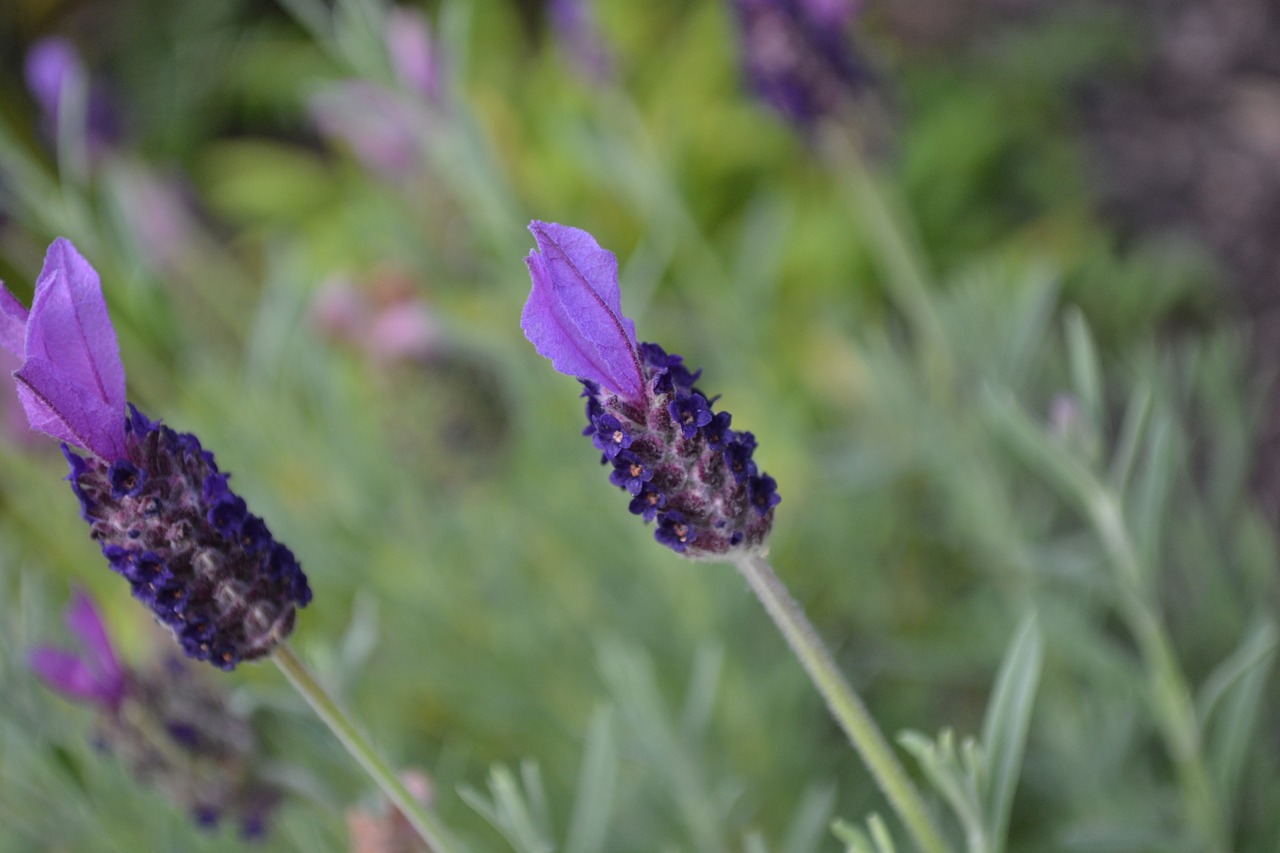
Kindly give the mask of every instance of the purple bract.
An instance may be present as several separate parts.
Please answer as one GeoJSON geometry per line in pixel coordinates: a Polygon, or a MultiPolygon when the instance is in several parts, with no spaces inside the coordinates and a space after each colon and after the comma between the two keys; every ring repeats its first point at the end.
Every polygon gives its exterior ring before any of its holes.
{"type": "Polygon", "coordinates": [[[128,683],[126,675],[116,657],[102,620],[92,600],[83,591],[77,590],[64,613],[64,619],[68,629],[81,645],[81,652],[77,653],[50,646],[38,646],[30,652],[28,660],[31,669],[53,689],[74,700],[94,704],[113,713],[118,709],[126,694],[128,683]]]}
{"type": "Polygon", "coordinates": [[[525,257],[532,279],[532,290],[521,317],[522,329],[539,353],[550,360],[559,372],[596,383],[604,389],[634,402],[645,398],[645,382],[633,322],[622,315],[616,257],[602,248],[589,233],[572,227],[536,221],[529,226],[539,249],[525,257]]]}
{"type": "Polygon", "coordinates": [[[621,313],[616,259],[583,230],[535,221],[531,227],[540,248],[527,259],[534,285],[521,321],[526,335],[560,372],[577,376],[583,384],[588,425],[584,432],[602,453],[602,463],[611,464],[610,482],[631,495],[630,512],[656,524],[655,539],[690,558],[717,559],[743,551],[762,548],[772,526],[775,506],[780,502],[774,479],[758,471],[753,459],[756,443],[751,433],[730,430],[730,413],[712,411],[714,401],[695,388],[701,371],[690,371],[679,355],[669,354],[656,344],[636,342],[633,323],[621,313]]]}

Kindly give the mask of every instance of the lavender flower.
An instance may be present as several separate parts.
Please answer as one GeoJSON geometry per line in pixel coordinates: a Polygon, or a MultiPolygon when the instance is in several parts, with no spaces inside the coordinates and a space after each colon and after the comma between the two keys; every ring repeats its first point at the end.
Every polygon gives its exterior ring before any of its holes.
{"type": "Polygon", "coordinates": [[[110,99],[99,84],[91,84],[83,63],[73,44],[65,38],[51,35],[35,43],[26,56],[24,71],[28,88],[40,108],[46,132],[50,138],[57,138],[59,123],[63,118],[63,103],[71,91],[84,100],[84,131],[88,152],[96,156],[111,148],[120,137],[119,122],[110,99]]]}
{"type": "Polygon", "coordinates": [[[655,343],[637,343],[633,322],[622,314],[616,258],[584,230],[536,221],[529,225],[539,249],[526,257],[533,285],[521,319],[526,338],[562,373],[578,377],[583,384],[589,425],[584,432],[603,453],[602,462],[613,465],[610,482],[631,494],[630,511],[647,521],[656,521],[655,540],[690,558],[723,558],[733,552],[762,548],[773,523],[774,508],[780,501],[773,478],[759,472],[753,459],[755,436],[730,430],[730,414],[712,411],[712,401],[693,387],[701,372],[690,372],[679,355],[669,354],[655,343]]]}
{"type": "Polygon", "coordinates": [[[399,82],[409,90],[420,95],[429,103],[439,103],[442,98],[441,68],[430,26],[426,18],[419,10],[406,7],[397,7],[388,11],[384,29],[384,35],[393,70],[399,82]]]}
{"type": "Polygon", "coordinates": [[[789,121],[801,128],[808,129],[820,119],[838,113],[868,77],[867,70],[851,50],[845,32],[855,10],[851,0],[730,0],[739,27],[744,75],[757,95],[789,121]]]}
{"type": "Polygon", "coordinates": [[[15,374],[19,396],[32,428],[60,439],[71,470],[69,478],[82,512],[112,569],[127,578],[135,595],[170,629],[186,654],[229,670],[239,662],[264,657],[293,630],[295,607],[305,606],[312,596],[306,578],[289,548],[275,541],[263,520],[247,511],[244,501],[230,490],[213,457],[193,435],[178,433],[130,408],[125,414],[125,373],[97,274],[69,241],[60,238],[51,245],[36,286],[30,314],[0,286],[0,345],[24,360],[15,374]]]}
{"type": "Polygon", "coordinates": [[[608,82],[613,76],[613,58],[595,15],[595,10],[591,0],[550,0],[547,7],[547,14],[552,28],[561,46],[576,69],[586,79],[597,82],[608,82]]]}
{"type": "Polygon", "coordinates": [[[83,647],[80,655],[52,646],[39,646],[29,653],[30,668],[54,690],[99,712],[94,741],[125,763],[138,781],[157,790],[190,813],[198,825],[211,829],[223,815],[234,816],[247,839],[264,834],[267,820],[280,799],[280,792],[257,773],[255,736],[245,720],[230,711],[224,695],[204,681],[178,658],[168,657],[156,667],[140,671],[123,667],[118,661],[101,616],[89,596],[77,590],[64,615],[67,626],[83,647]]]}
{"type": "Polygon", "coordinates": [[[110,713],[117,713],[127,693],[128,680],[116,657],[100,615],[89,596],[78,589],[63,616],[68,629],[81,645],[81,654],[50,646],[40,646],[31,651],[28,660],[33,671],[52,688],[70,699],[94,705],[110,713]]]}
{"type": "Polygon", "coordinates": [[[387,88],[360,80],[348,80],[334,83],[318,91],[309,101],[309,114],[322,134],[332,140],[346,145],[365,169],[386,181],[397,184],[416,178],[424,166],[420,142],[421,120],[407,99],[387,88]]]}

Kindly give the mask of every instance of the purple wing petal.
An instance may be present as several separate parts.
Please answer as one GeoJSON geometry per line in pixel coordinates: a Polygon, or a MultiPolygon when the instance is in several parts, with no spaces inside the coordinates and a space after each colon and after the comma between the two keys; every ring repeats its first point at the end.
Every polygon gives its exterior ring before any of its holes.
{"type": "Polygon", "coordinates": [[[88,701],[109,706],[115,701],[103,688],[96,675],[87,664],[71,652],[51,647],[39,647],[32,650],[28,657],[28,663],[31,669],[52,688],[72,699],[88,701]]]}
{"type": "Polygon", "coordinates": [[[42,272],[38,278],[25,341],[25,364],[19,372],[20,392],[33,427],[94,452],[105,459],[114,460],[124,456],[125,373],[97,274],[70,242],[61,237],[50,246],[42,272]]]}
{"type": "Polygon", "coordinates": [[[632,320],[622,316],[615,255],[601,248],[589,233],[572,227],[535,221],[529,226],[540,249],[525,258],[534,285],[522,316],[522,329],[540,354],[550,359],[558,371],[593,381],[629,399],[643,398],[645,385],[632,320]]]}
{"type": "Polygon", "coordinates": [[[25,336],[28,314],[27,309],[0,283],[0,346],[20,358],[24,355],[25,336]]]}
{"type": "Polygon", "coordinates": [[[32,428],[75,446],[92,452],[105,460],[113,461],[127,457],[124,435],[124,414],[102,402],[88,389],[71,381],[65,373],[44,359],[28,359],[15,374],[18,395],[32,428]]]}
{"type": "Polygon", "coordinates": [[[85,662],[97,677],[103,689],[116,696],[123,695],[125,676],[116,656],[100,615],[91,598],[83,590],[76,589],[73,595],[73,600],[63,615],[68,628],[79,641],[85,653],[85,662]]]}

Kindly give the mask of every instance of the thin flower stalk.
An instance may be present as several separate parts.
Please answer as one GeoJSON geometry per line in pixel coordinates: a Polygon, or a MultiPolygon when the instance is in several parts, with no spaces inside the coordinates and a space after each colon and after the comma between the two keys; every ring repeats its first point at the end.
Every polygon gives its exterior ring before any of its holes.
{"type": "Polygon", "coordinates": [[[464,850],[450,835],[437,818],[422,805],[332,697],[286,643],[280,643],[271,658],[348,752],[373,779],[435,853],[460,853],[464,850]]]}
{"type": "Polygon", "coordinates": [[[776,481],[759,469],[754,457],[758,442],[751,432],[731,429],[731,415],[711,408],[717,397],[707,397],[696,385],[702,375],[654,344],[637,342],[634,322],[622,313],[616,258],[584,230],[535,220],[529,227],[539,248],[526,258],[533,286],[522,316],[522,327],[531,344],[562,373],[577,377],[583,385],[589,424],[584,431],[611,470],[610,482],[631,495],[630,512],[656,524],[654,539],[686,558],[735,562],[765,606],[919,847],[928,853],[941,853],[949,848],[934,825],[922,799],[886,741],[805,616],[765,560],[766,544],[780,499],[776,481]]]}

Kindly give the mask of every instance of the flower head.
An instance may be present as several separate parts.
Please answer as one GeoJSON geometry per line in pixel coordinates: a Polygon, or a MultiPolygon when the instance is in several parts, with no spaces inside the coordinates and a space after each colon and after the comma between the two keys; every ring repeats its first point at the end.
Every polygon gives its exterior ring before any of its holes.
{"type": "Polygon", "coordinates": [[[77,589],[63,616],[69,631],[79,643],[81,650],[79,654],[51,646],[38,646],[30,652],[28,660],[31,669],[53,689],[72,699],[96,705],[110,712],[117,711],[126,694],[128,680],[117,659],[98,610],[87,594],[77,589]]]}
{"type": "Polygon", "coordinates": [[[590,0],[550,0],[546,10],[552,29],[575,69],[589,81],[606,83],[613,75],[613,58],[595,15],[595,10],[590,0]]]}
{"type": "Polygon", "coordinates": [[[60,123],[67,118],[81,119],[83,125],[74,129],[83,134],[88,153],[96,155],[104,152],[117,142],[120,135],[119,121],[111,100],[99,84],[91,83],[86,69],[74,45],[68,39],[58,36],[49,36],[36,42],[25,57],[24,69],[27,86],[40,109],[48,137],[56,139],[61,132],[60,123]],[[80,99],[81,115],[67,115],[64,104],[71,97],[80,99]]]}
{"type": "Polygon", "coordinates": [[[226,694],[202,679],[177,657],[165,656],[157,665],[139,671],[119,664],[96,606],[87,594],[77,590],[65,613],[65,622],[82,647],[81,655],[50,646],[36,647],[29,655],[30,668],[53,689],[98,711],[94,742],[123,762],[141,783],[155,788],[192,815],[197,824],[208,829],[228,814],[238,820],[244,837],[257,837],[265,831],[268,817],[280,799],[280,791],[257,774],[257,742],[247,722],[228,707],[226,694]]]}
{"type": "Polygon", "coordinates": [[[125,414],[125,373],[97,274],[68,240],[58,239],[50,248],[29,313],[0,286],[0,344],[24,360],[14,375],[23,407],[33,428],[61,440],[82,512],[112,569],[129,580],[134,593],[175,636],[186,654],[226,669],[267,654],[292,630],[296,607],[306,606],[312,594],[292,551],[275,541],[263,520],[247,511],[244,501],[230,490],[213,457],[193,435],[177,433],[132,409],[125,414]]]}
{"type": "Polygon", "coordinates": [[[855,10],[852,0],[731,0],[739,27],[744,75],[758,96],[794,125],[807,129],[819,119],[837,112],[868,76],[866,70],[850,48],[845,35],[847,25],[855,10]]]}
{"type": "Polygon", "coordinates": [[[577,376],[583,383],[589,434],[604,463],[611,464],[610,482],[631,495],[630,512],[656,524],[655,539],[689,558],[720,558],[737,551],[761,548],[772,526],[774,508],[780,501],[773,478],[759,472],[753,459],[756,443],[752,433],[730,431],[731,415],[713,410],[714,401],[694,388],[701,371],[689,371],[679,355],[669,354],[657,344],[636,342],[633,323],[621,313],[616,259],[583,230],[535,221],[531,227],[540,248],[526,259],[534,284],[521,321],[527,338],[561,372],[577,376]]]}

